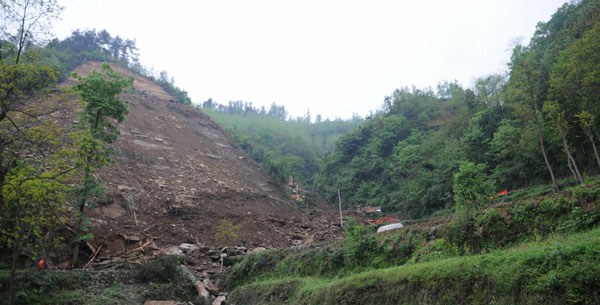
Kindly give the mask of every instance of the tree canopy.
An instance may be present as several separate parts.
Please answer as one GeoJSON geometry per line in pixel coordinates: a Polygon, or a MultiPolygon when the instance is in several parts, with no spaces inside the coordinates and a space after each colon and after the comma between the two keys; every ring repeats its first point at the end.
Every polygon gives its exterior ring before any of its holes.
{"type": "Polygon", "coordinates": [[[437,90],[410,88],[398,89],[384,99],[382,110],[371,116],[359,127],[341,136],[333,152],[324,158],[315,180],[317,187],[330,202],[334,202],[337,188],[341,189],[346,205],[379,205],[405,214],[409,217],[420,217],[475,200],[480,201],[488,195],[488,188],[476,191],[481,197],[466,195],[460,182],[467,169],[473,169],[495,182],[495,190],[512,189],[553,181],[555,191],[559,189],[558,178],[571,176],[579,183],[584,183],[584,174],[595,174],[599,171],[600,159],[596,146],[600,98],[599,49],[600,3],[596,0],[584,0],[561,6],[549,21],[538,24],[536,32],[528,45],[517,45],[514,49],[507,73],[482,77],[476,80],[473,88],[466,89],[457,83],[441,82],[437,90]]]}

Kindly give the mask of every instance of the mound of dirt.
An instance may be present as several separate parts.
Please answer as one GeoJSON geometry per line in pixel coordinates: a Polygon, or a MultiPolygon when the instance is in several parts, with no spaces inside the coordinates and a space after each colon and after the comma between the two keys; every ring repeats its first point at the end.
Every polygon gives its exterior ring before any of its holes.
{"type": "MultiPolygon", "coordinates": [[[[268,248],[296,246],[339,238],[341,231],[335,214],[319,210],[302,213],[290,203],[272,180],[262,173],[259,167],[208,116],[192,107],[177,103],[161,88],[150,80],[114,64],[114,70],[124,75],[134,77],[134,87],[121,97],[129,102],[130,113],[125,122],[119,126],[120,136],[114,147],[118,153],[113,157],[114,163],[103,169],[100,174],[107,191],[107,200],[89,213],[95,238],[90,244],[95,247],[103,246],[98,258],[120,257],[189,243],[209,247],[219,246],[215,238],[219,223],[225,218],[241,228],[239,237],[229,243],[249,248],[260,247],[268,248]]],[[[101,63],[88,61],[75,71],[81,75],[86,75],[94,69],[100,69],[101,63]]]]}

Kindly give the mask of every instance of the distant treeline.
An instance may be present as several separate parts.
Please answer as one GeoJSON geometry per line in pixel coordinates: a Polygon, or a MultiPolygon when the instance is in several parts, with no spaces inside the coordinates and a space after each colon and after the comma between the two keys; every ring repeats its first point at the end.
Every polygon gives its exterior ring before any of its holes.
{"type": "Polygon", "coordinates": [[[38,48],[47,63],[54,67],[59,73],[59,78],[65,79],[72,70],[87,60],[103,61],[117,63],[127,67],[151,79],[171,95],[174,99],[180,103],[190,105],[192,104],[191,100],[186,91],[176,86],[175,81],[173,77],[169,78],[167,71],[156,72],[148,69],[140,64],[138,58],[138,50],[135,40],[124,39],[119,36],[113,37],[105,30],[100,31],[92,30],[74,30],[71,35],[63,40],[54,39],[42,48],[32,45],[28,48],[38,48]]]}
{"type": "Polygon", "coordinates": [[[211,109],[218,112],[233,115],[239,115],[258,114],[264,116],[270,116],[282,120],[286,120],[288,117],[288,113],[284,106],[273,103],[267,112],[265,106],[261,106],[261,108],[254,107],[252,102],[236,101],[229,101],[227,105],[217,103],[213,101],[211,97],[208,100],[202,103],[202,109],[211,109]]]}
{"type": "Polygon", "coordinates": [[[271,104],[268,109],[263,106],[259,108],[254,106],[251,102],[237,101],[231,101],[226,105],[217,103],[210,99],[202,103],[202,110],[209,115],[219,124],[225,128],[231,136],[249,156],[255,160],[275,181],[282,185],[287,184],[287,178],[291,175],[304,187],[311,188],[314,175],[318,172],[320,160],[323,156],[333,151],[335,141],[342,134],[357,126],[363,121],[360,117],[356,116],[349,120],[334,119],[336,120],[322,119],[321,115],[317,115],[313,120],[309,112],[304,116],[291,119],[284,105],[271,104]]]}

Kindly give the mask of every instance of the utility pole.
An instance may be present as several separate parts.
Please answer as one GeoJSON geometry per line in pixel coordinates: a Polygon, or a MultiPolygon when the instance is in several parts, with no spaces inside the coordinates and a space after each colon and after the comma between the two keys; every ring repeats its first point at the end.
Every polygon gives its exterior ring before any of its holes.
{"type": "Polygon", "coordinates": [[[343,223],[342,210],[342,205],[341,200],[340,189],[338,189],[338,195],[339,207],[340,217],[340,221],[341,227],[343,227],[343,223]]]}

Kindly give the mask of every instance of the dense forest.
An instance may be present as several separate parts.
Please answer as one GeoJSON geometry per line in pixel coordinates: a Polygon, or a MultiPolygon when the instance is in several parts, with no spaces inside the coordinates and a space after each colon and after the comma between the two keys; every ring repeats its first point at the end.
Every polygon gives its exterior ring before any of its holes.
{"type": "Polygon", "coordinates": [[[336,141],[344,133],[364,122],[358,115],[349,120],[335,119],[322,119],[321,114],[312,119],[309,111],[304,117],[290,118],[284,106],[273,104],[268,109],[255,107],[251,102],[232,101],[225,105],[217,103],[210,99],[201,104],[201,109],[219,124],[225,128],[229,134],[247,154],[259,164],[263,170],[282,186],[286,184],[290,175],[305,189],[313,186],[313,178],[319,170],[320,160],[326,155],[332,152],[336,141]]]}
{"type": "Polygon", "coordinates": [[[442,209],[452,209],[454,205],[453,181],[462,163],[471,163],[478,166],[495,187],[496,191],[519,188],[551,182],[555,190],[560,189],[558,178],[569,177],[578,184],[585,184],[586,175],[597,174],[600,164],[597,147],[600,97],[600,26],[599,17],[600,3],[596,0],[584,0],[561,6],[548,22],[538,24],[536,32],[527,45],[518,45],[514,48],[506,74],[492,75],[477,79],[473,87],[468,89],[456,83],[442,83],[435,89],[401,88],[386,98],[382,110],[366,118],[365,123],[341,137],[332,153],[325,157],[315,181],[318,189],[331,203],[334,199],[338,188],[342,190],[347,205],[378,205],[404,213],[410,217],[422,217],[442,209]]]}

